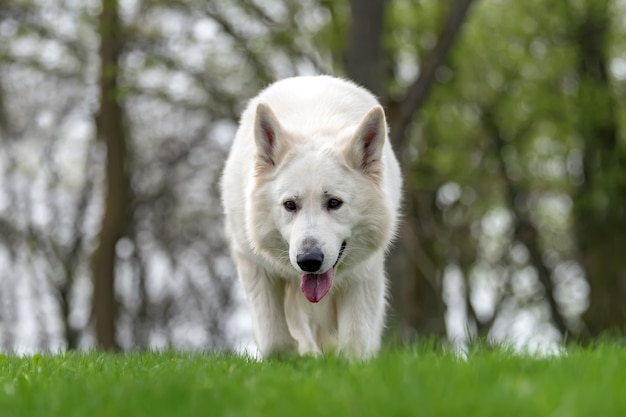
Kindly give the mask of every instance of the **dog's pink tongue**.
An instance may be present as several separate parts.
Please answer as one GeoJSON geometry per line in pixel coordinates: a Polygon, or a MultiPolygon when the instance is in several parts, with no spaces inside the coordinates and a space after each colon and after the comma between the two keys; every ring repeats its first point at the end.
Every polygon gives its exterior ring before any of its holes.
{"type": "Polygon", "coordinates": [[[317,303],[327,294],[331,287],[334,274],[334,268],[332,268],[322,274],[304,274],[301,278],[301,289],[306,298],[313,303],[317,303]]]}

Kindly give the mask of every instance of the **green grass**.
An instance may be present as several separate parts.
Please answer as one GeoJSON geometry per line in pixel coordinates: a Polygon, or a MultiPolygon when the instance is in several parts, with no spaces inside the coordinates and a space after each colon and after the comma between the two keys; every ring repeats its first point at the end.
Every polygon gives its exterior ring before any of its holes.
{"type": "Polygon", "coordinates": [[[85,417],[108,416],[296,416],[450,416],[626,416],[626,348],[607,344],[591,349],[573,348],[561,357],[540,358],[477,347],[466,360],[424,346],[412,349],[386,351],[368,363],[349,363],[336,359],[293,358],[260,362],[236,356],[190,354],[177,352],[120,354],[82,353],[20,357],[0,355],[0,416],[78,416],[85,417]]]}

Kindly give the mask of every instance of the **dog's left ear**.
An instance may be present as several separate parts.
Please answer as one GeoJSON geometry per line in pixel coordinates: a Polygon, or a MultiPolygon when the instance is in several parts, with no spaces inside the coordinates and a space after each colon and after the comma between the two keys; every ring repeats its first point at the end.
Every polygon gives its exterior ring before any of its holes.
{"type": "Polygon", "coordinates": [[[383,147],[387,133],[387,126],[383,109],[379,106],[375,106],[366,114],[360,123],[354,135],[348,144],[345,152],[346,160],[353,168],[361,170],[365,174],[380,180],[382,173],[382,155],[383,147]]]}

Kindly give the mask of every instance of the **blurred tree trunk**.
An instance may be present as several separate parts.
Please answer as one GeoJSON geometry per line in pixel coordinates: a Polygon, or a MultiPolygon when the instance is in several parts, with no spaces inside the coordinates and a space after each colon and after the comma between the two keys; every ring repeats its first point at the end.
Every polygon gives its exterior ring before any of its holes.
{"type": "Polygon", "coordinates": [[[345,64],[347,73],[351,79],[361,85],[365,86],[377,96],[382,96],[384,91],[384,69],[382,57],[382,44],[385,4],[385,0],[350,0],[352,23],[349,30],[347,47],[345,53],[345,64]]]}
{"type": "MultiPolygon", "coordinates": [[[[442,292],[442,278],[445,262],[443,251],[439,248],[438,229],[440,213],[436,205],[436,189],[425,189],[414,181],[410,181],[410,176],[429,176],[418,167],[403,166],[405,180],[404,211],[405,216],[398,235],[397,248],[389,262],[389,271],[396,288],[392,288],[392,293],[397,299],[396,308],[399,314],[400,324],[404,339],[410,341],[416,332],[420,337],[432,335],[442,337],[446,335],[445,313],[446,309],[442,292]]],[[[411,127],[426,101],[434,84],[436,71],[445,64],[452,48],[457,39],[473,0],[456,0],[451,2],[434,46],[420,61],[420,72],[418,77],[408,89],[404,99],[398,103],[391,103],[390,118],[391,140],[399,156],[404,155],[411,140],[408,136],[411,127]]]]}
{"type": "Polygon", "coordinates": [[[438,244],[438,226],[441,220],[436,205],[436,190],[412,189],[407,187],[403,210],[405,215],[401,224],[395,249],[390,256],[387,269],[391,278],[393,305],[396,313],[401,339],[406,342],[412,342],[417,336],[422,337],[435,336],[442,337],[446,335],[445,314],[446,310],[442,293],[442,275],[445,263],[438,244]]]}
{"type": "Polygon", "coordinates": [[[584,181],[575,200],[575,223],[580,259],[590,285],[589,307],[583,316],[587,337],[595,337],[603,333],[622,333],[626,328],[626,260],[624,253],[626,237],[626,151],[618,139],[615,103],[612,95],[608,71],[607,40],[609,29],[609,0],[587,1],[586,12],[578,28],[579,62],[579,94],[578,98],[580,129],[585,149],[583,157],[584,181]]]}
{"type": "MultiPolygon", "coordinates": [[[[390,275],[392,301],[403,340],[411,340],[416,332],[423,335],[433,334],[443,336],[446,332],[444,317],[445,309],[441,292],[441,274],[444,262],[437,248],[436,191],[420,189],[413,181],[407,181],[405,189],[404,218],[400,229],[396,248],[389,260],[388,269],[390,275]]],[[[391,126],[391,139],[395,146],[397,155],[401,155],[410,141],[406,136],[410,126],[425,101],[435,80],[435,72],[446,60],[469,10],[472,0],[457,0],[451,4],[434,47],[420,62],[420,74],[400,103],[389,103],[388,119],[391,126]]],[[[363,1],[351,0],[352,24],[350,30],[346,53],[346,66],[349,77],[378,95],[384,98],[384,66],[382,48],[382,40],[385,6],[384,0],[363,1]]],[[[405,179],[415,171],[410,167],[404,167],[405,179]]]]}
{"type": "MultiPolygon", "coordinates": [[[[390,257],[387,268],[390,276],[392,301],[403,340],[410,341],[416,332],[421,335],[445,335],[445,307],[442,297],[441,275],[445,261],[437,249],[436,190],[419,189],[407,181],[405,188],[404,216],[395,249],[390,257]]],[[[456,0],[450,5],[435,45],[420,61],[420,74],[409,88],[403,100],[396,103],[386,103],[388,108],[387,114],[391,130],[391,139],[398,155],[402,155],[410,142],[407,136],[409,128],[425,101],[435,80],[436,70],[444,64],[464,22],[473,0],[456,0]]],[[[386,99],[382,45],[385,2],[381,0],[363,1],[351,0],[352,24],[345,54],[348,77],[386,99]]],[[[415,175],[415,168],[403,166],[404,176],[415,175]]]]}
{"type": "Polygon", "coordinates": [[[116,337],[115,262],[116,258],[115,245],[126,229],[128,210],[129,177],[127,171],[127,144],[123,122],[123,111],[119,102],[118,89],[118,63],[121,47],[120,32],[117,0],[103,0],[99,21],[99,31],[101,39],[100,50],[100,108],[97,120],[97,132],[99,139],[105,143],[107,155],[105,172],[107,181],[105,205],[99,236],[98,246],[90,257],[94,283],[93,303],[98,347],[108,350],[114,350],[119,348],[116,337]]]}

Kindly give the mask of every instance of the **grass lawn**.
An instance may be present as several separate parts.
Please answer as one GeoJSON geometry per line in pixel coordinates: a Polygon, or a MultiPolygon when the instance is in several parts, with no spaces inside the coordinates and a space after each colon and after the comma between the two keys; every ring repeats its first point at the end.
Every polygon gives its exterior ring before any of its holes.
{"type": "Polygon", "coordinates": [[[593,349],[572,348],[561,357],[538,358],[479,348],[471,352],[466,360],[425,347],[386,351],[368,363],[349,363],[336,359],[293,358],[260,362],[236,356],[192,354],[175,352],[126,354],[76,353],[22,357],[0,355],[0,416],[78,416],[85,417],[108,416],[295,416],[487,416],[626,416],[626,347],[606,344],[593,349]]]}

